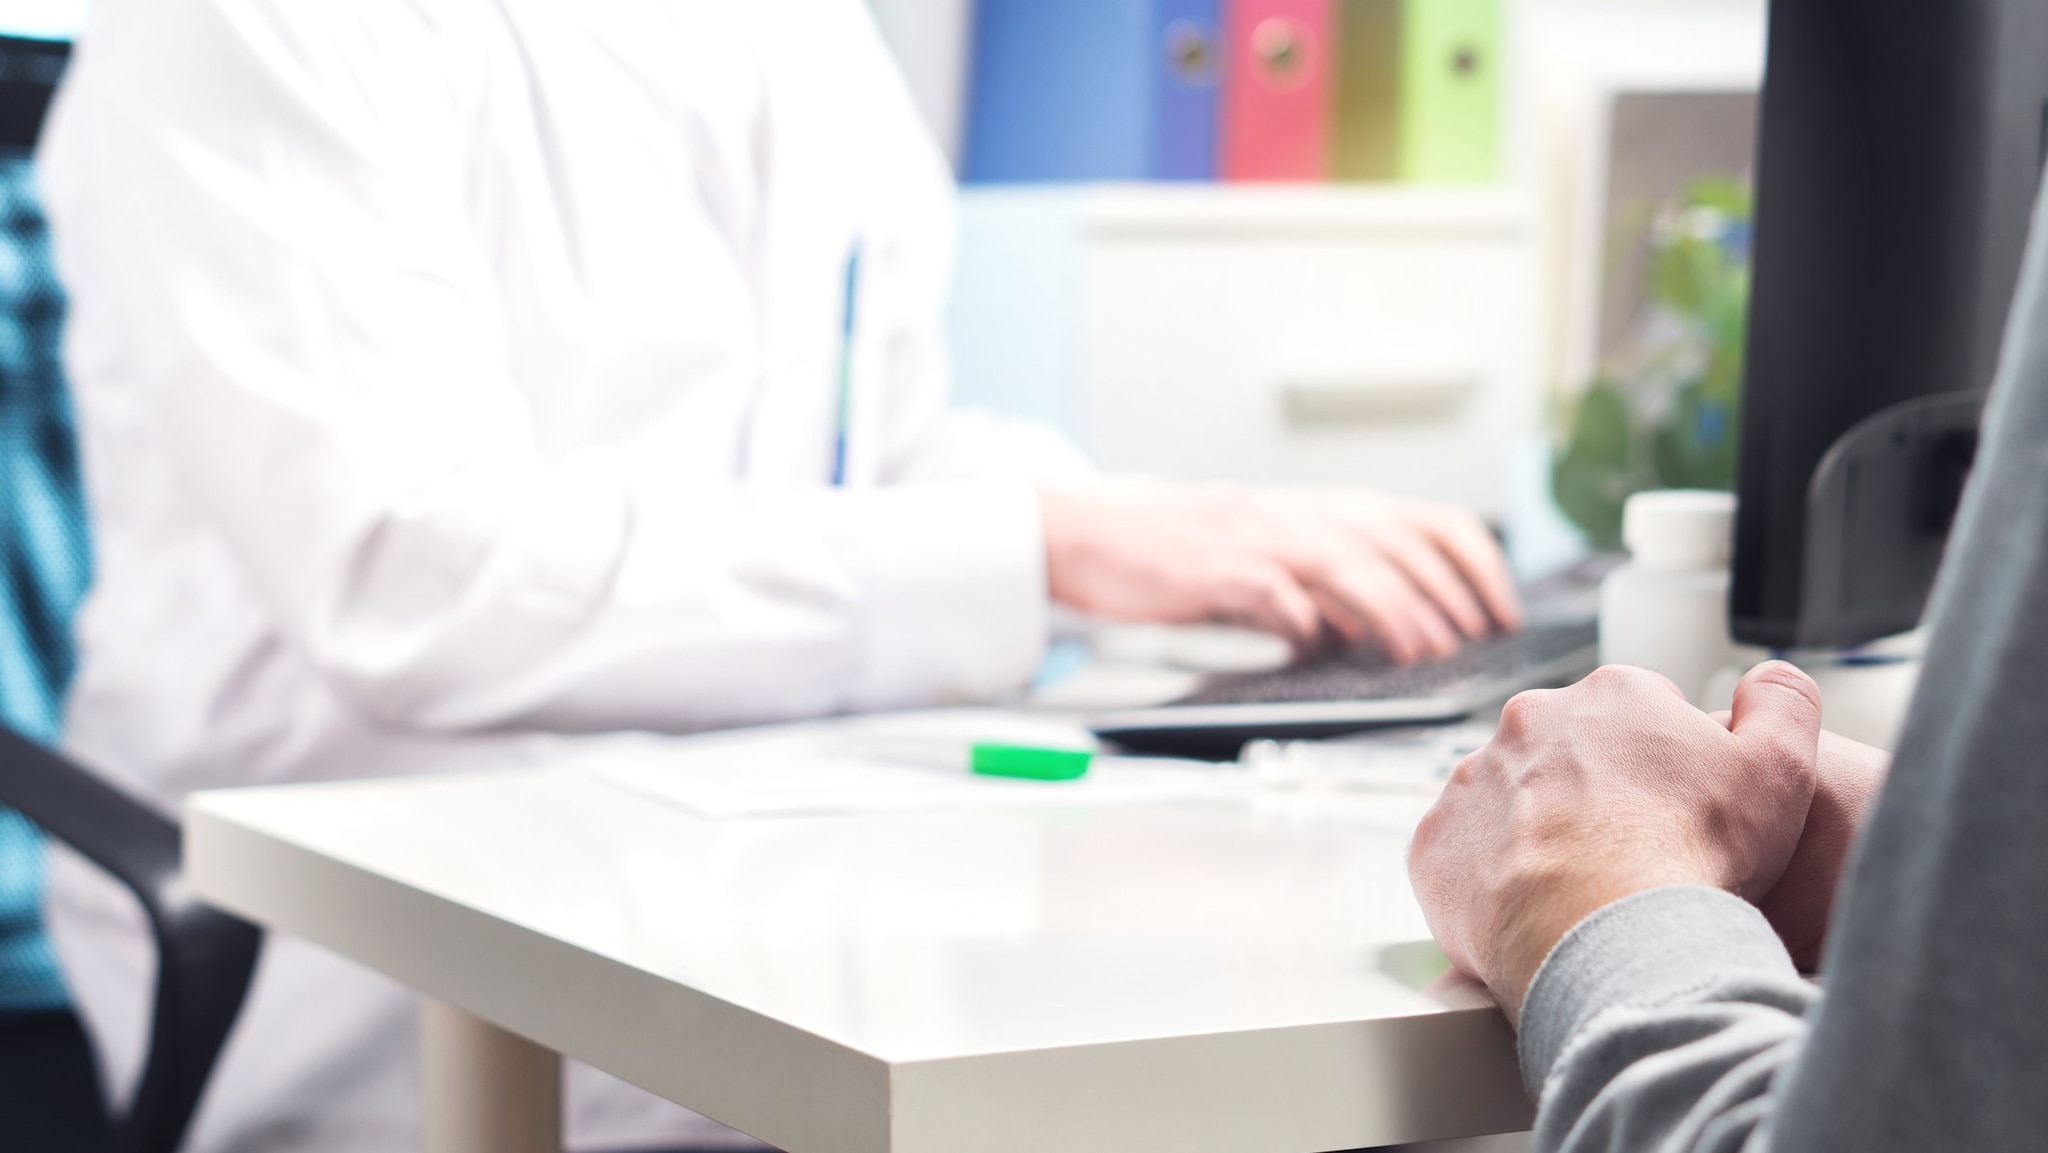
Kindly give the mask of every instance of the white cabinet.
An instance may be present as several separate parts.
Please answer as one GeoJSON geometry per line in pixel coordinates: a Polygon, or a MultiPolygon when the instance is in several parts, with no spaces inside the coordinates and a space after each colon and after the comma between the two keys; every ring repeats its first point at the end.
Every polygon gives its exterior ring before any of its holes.
{"type": "Polygon", "coordinates": [[[1348,482],[1464,503],[1496,515],[1505,509],[1511,457],[1539,420],[1539,335],[1533,222],[1520,201],[1505,192],[1317,187],[1166,187],[969,191],[964,205],[962,259],[955,322],[959,390],[964,400],[1055,419],[1077,434],[1105,468],[1167,476],[1286,482],[1348,482]]]}

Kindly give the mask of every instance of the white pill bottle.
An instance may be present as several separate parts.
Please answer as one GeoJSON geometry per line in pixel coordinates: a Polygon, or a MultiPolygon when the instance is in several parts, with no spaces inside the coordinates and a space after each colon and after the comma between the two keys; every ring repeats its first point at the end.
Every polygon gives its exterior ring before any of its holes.
{"type": "Polygon", "coordinates": [[[1600,600],[1600,657],[1602,664],[1626,664],[1659,671],[1677,684],[1695,706],[1710,710],[1727,708],[1735,678],[1728,673],[1766,659],[1763,650],[1737,645],[1729,637],[1728,602],[1735,500],[1732,493],[1694,490],[1665,490],[1638,493],[1628,499],[1624,509],[1623,538],[1630,559],[1603,579],[1600,600]]]}

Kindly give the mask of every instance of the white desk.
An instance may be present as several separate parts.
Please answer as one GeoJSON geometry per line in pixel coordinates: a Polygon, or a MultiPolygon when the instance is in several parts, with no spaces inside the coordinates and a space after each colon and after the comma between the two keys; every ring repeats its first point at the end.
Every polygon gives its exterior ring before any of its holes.
{"type": "Polygon", "coordinates": [[[1309,1153],[1522,1129],[1531,1122],[1505,1022],[1467,985],[1422,992],[1433,963],[1402,860],[1424,798],[1293,798],[710,821],[564,769],[232,791],[194,796],[187,811],[187,876],[202,898],[380,969],[427,997],[428,1145],[439,1153],[522,1153],[559,1143],[557,1053],[568,1054],[796,1153],[1133,1153],[1309,1153]]]}

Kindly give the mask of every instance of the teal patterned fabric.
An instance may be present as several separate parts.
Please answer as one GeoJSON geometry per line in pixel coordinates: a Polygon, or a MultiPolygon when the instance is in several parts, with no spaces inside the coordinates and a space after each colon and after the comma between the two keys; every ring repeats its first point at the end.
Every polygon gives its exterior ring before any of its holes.
{"type": "MultiPolygon", "coordinates": [[[[59,352],[65,302],[52,268],[47,227],[35,193],[31,157],[22,149],[0,149],[0,720],[28,737],[52,743],[59,733],[61,704],[74,664],[69,621],[90,580],[90,562],[72,421],[59,352]]],[[[40,921],[44,854],[35,828],[19,815],[0,808],[0,1011],[58,1008],[69,1000],[40,921]]]]}

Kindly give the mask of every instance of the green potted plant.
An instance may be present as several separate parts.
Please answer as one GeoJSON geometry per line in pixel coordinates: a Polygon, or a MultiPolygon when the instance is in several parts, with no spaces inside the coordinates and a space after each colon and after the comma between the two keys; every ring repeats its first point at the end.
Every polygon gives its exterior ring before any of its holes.
{"type": "Polygon", "coordinates": [[[1598,377],[1557,409],[1552,487],[1558,506],[1598,550],[1619,548],[1623,504],[1632,492],[1660,488],[1733,488],[1750,280],[1751,193],[1733,180],[1702,180],[1651,212],[1648,223],[1648,298],[1622,345],[1602,363],[1598,377]]]}

